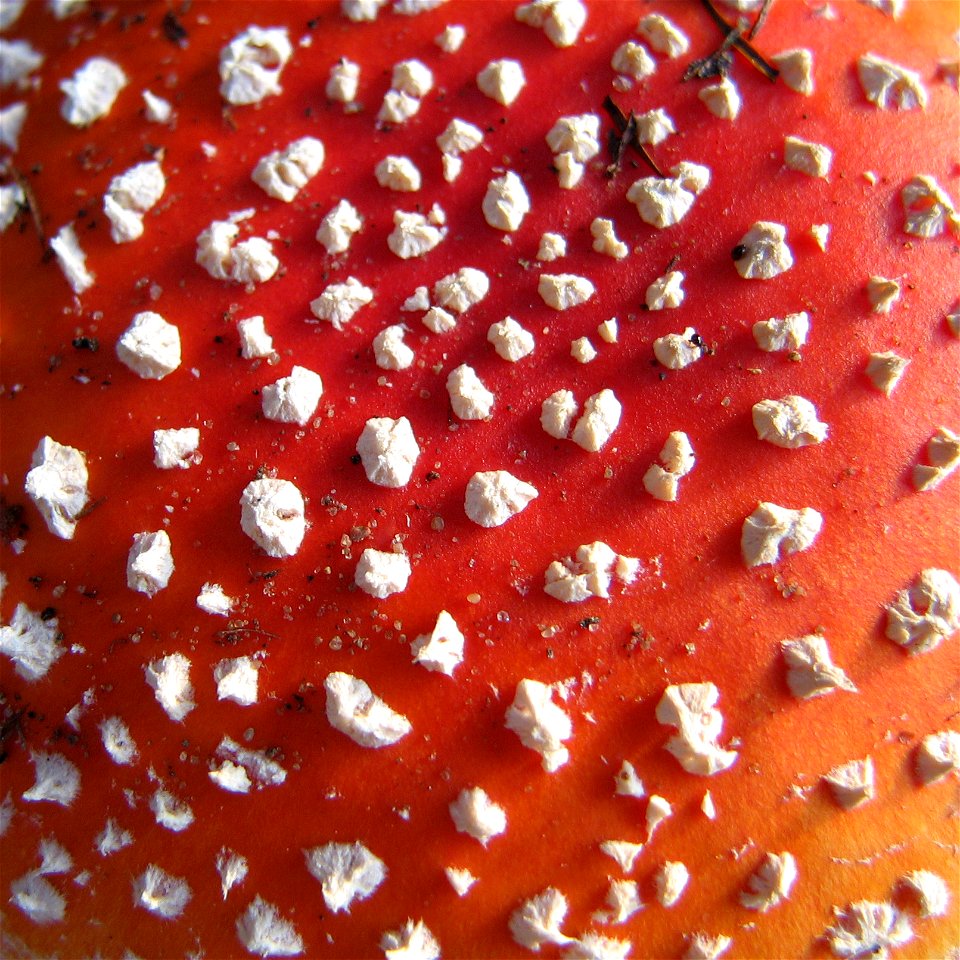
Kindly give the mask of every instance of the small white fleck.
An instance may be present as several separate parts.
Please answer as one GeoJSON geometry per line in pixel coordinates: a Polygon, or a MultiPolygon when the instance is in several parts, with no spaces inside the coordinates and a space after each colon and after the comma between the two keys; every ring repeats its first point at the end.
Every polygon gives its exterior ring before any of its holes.
{"type": "Polygon", "coordinates": [[[392,745],[411,732],[412,726],[405,716],[394,711],[381,699],[375,696],[367,684],[355,677],[343,672],[335,672],[328,675],[325,681],[326,697],[326,713],[330,725],[362,746],[376,748],[392,745]]]}
{"type": "Polygon", "coordinates": [[[824,145],[792,136],[787,136],[784,141],[784,162],[787,168],[800,172],[814,178],[827,178],[830,172],[833,156],[832,150],[824,145]]]}
{"type": "Polygon", "coordinates": [[[106,58],[95,57],[88,60],[68,79],[60,81],[59,87],[65,95],[61,108],[61,116],[70,124],[77,127],[84,127],[109,114],[120,92],[129,83],[126,74],[116,63],[106,58]]]}
{"type": "Polygon", "coordinates": [[[740,113],[742,102],[737,86],[727,77],[723,77],[718,83],[705,86],[698,92],[698,97],[712,114],[721,119],[734,120],[740,113]]]}
{"type": "Polygon", "coordinates": [[[880,109],[910,110],[916,108],[925,109],[927,101],[927,94],[919,74],[875,54],[865,54],[858,59],[857,64],[858,74],[865,97],[880,109]]]}
{"type": "Polygon", "coordinates": [[[224,100],[233,105],[246,105],[260,102],[265,98],[282,92],[279,82],[281,72],[292,55],[293,51],[286,28],[261,28],[257,26],[251,26],[236,36],[221,49],[219,58],[220,92],[224,100]]]}
{"type": "Polygon", "coordinates": [[[734,261],[738,273],[745,279],[769,280],[792,268],[794,262],[791,250],[786,242],[786,227],[780,224],[767,221],[758,221],[753,224],[737,245],[737,251],[741,255],[734,261]]]}
{"type": "Polygon", "coordinates": [[[862,760],[853,760],[839,765],[831,769],[823,778],[828,785],[838,805],[847,810],[857,807],[873,799],[875,795],[875,778],[873,760],[869,756],[862,760]]]}
{"type": "Polygon", "coordinates": [[[348,843],[330,843],[303,851],[308,871],[320,884],[325,905],[334,913],[349,912],[352,902],[365,900],[375,893],[388,875],[384,862],[359,842],[348,843]]]}
{"type": "Polygon", "coordinates": [[[281,956],[296,956],[304,951],[304,942],[293,924],[281,916],[276,906],[264,900],[258,895],[237,919],[236,928],[238,937],[249,953],[262,957],[281,956]]]}
{"type": "Polygon", "coordinates": [[[516,100],[526,83],[526,79],[521,65],[518,61],[510,59],[502,59],[489,62],[477,75],[477,85],[482,93],[504,106],[509,106],[516,100]]]}
{"type": "Polygon", "coordinates": [[[170,875],[155,864],[150,864],[147,868],[133,883],[133,898],[135,904],[164,919],[174,919],[181,915],[192,895],[190,888],[186,880],[170,875]]]}

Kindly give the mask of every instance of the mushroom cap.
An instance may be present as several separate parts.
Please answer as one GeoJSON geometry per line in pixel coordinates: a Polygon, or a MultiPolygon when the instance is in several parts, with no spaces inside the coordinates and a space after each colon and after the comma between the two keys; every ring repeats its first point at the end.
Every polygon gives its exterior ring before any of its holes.
{"type": "MultiPolygon", "coordinates": [[[[911,488],[911,471],[939,426],[958,429],[960,402],[944,383],[960,347],[944,318],[957,298],[954,237],[905,235],[900,189],[921,173],[955,196],[956,91],[932,78],[938,61],[956,56],[951,4],[911,3],[896,23],[866,4],[843,5],[843,25],[814,20],[809,4],[778,0],[754,44],[767,55],[808,44],[816,60],[811,97],[766,79],[735,52],[734,74],[744,104],[736,121],[714,119],[680,77],[690,60],[716,48],[722,36],[700,5],[660,5],[691,39],[690,57],[655,56],[657,72],[614,98],[625,111],[663,105],[679,132],[650,150],[665,172],[684,160],[710,168],[710,181],[681,222],[660,230],[644,224],[625,192],[648,169],[631,150],[612,179],[595,157],[576,189],[559,190],[545,134],[560,116],[600,113],[616,48],[637,27],[634,3],[589,4],[583,40],[564,49],[499,5],[452,2],[409,19],[386,6],[375,23],[351,24],[336,6],[197,4],[177,17],[189,40],[172,44],[162,8],[123,5],[114,18],[55,19],[34,3],[7,32],[44,53],[38,85],[8,90],[30,107],[15,157],[49,236],[71,221],[96,283],[76,297],[22,212],[0,238],[5,283],[0,462],[5,505],[3,559],[2,623],[23,603],[38,616],[52,609],[64,649],[37,678],[20,675],[4,655],[5,785],[13,811],[3,842],[4,900],[13,881],[38,870],[40,840],[52,836],[71,854],[73,871],[42,878],[65,902],[63,923],[37,924],[15,906],[4,907],[5,933],[38,955],[103,953],[245,955],[237,935],[276,921],[279,943],[314,956],[373,955],[383,933],[422,919],[447,955],[516,955],[508,919],[524,902],[553,887],[570,903],[562,934],[579,937],[602,904],[613,862],[598,849],[605,840],[644,841],[642,800],[613,792],[623,760],[676,811],[637,857],[641,885],[665,859],[686,864],[691,883],[674,909],[648,909],[605,935],[631,939],[635,955],[681,956],[689,933],[733,936],[736,956],[805,955],[844,904],[887,900],[899,875],[931,868],[956,890],[955,822],[943,816],[956,778],[919,786],[914,750],[955,712],[957,637],[913,657],[885,637],[885,608],[927,568],[957,571],[957,473],[925,493],[911,488]],[[722,749],[737,749],[738,762],[708,778],[685,772],[664,747],[677,732],[655,720],[668,684],[715,683],[722,749]],[[220,48],[256,21],[301,39],[278,79],[283,92],[224,112],[217,69],[220,48]],[[69,542],[52,535],[22,486],[42,436],[84,453],[90,496],[69,542]],[[261,315],[278,354],[323,376],[323,398],[307,425],[264,419],[259,392],[289,369],[240,356],[237,320],[261,315]],[[241,530],[238,500],[249,482],[288,479],[307,498],[304,540],[294,556],[270,557],[241,530]],[[413,729],[393,746],[368,750],[327,724],[323,680],[334,671],[358,676],[413,729]],[[332,842],[361,843],[385,862],[389,876],[368,900],[330,917],[301,852],[332,842]],[[251,208],[237,235],[268,240],[282,269],[262,284],[216,279],[194,262],[196,239],[210,224],[251,208]],[[568,761],[550,774],[503,721],[521,679],[546,683],[572,724],[568,761]],[[97,205],[113,177],[142,160],[159,146],[168,186],[136,241],[116,246],[97,205]],[[749,569],[739,552],[742,521],[762,502],[818,510],[824,526],[810,548],[749,569]],[[613,575],[608,596],[567,605],[543,592],[545,569],[597,541],[641,563],[633,583],[613,575]],[[404,489],[377,487],[351,457],[369,418],[408,416],[422,452],[404,489]],[[623,407],[617,432],[596,452],[546,434],[538,422],[545,397],[569,388],[579,406],[609,388],[623,407]],[[120,64],[129,80],[109,114],[81,131],[60,120],[58,87],[93,51],[120,64]],[[801,702],[791,696],[779,643],[820,629],[857,690],[801,702]],[[115,344],[136,314],[155,310],[179,329],[183,362],[161,380],[135,377],[116,359],[115,344]],[[929,94],[925,111],[879,110],[862,95],[853,61],[870,48],[921,71],[929,94]],[[825,442],[794,451],[758,441],[750,412],[760,399],[807,396],[831,431],[825,442]],[[249,176],[260,159],[310,133],[324,142],[326,163],[291,203],[268,198],[249,176]],[[462,510],[470,476],[502,467],[535,486],[540,496],[500,528],[480,529],[462,510]],[[490,288],[445,334],[428,331],[401,304],[466,266],[485,272],[490,288]],[[424,257],[401,261],[386,246],[399,196],[446,210],[448,236],[424,257]],[[768,281],[742,280],[730,252],[755,222],[784,223],[794,266],[768,281]],[[376,125],[392,66],[417,50],[433,72],[435,87],[406,124],[376,125]],[[125,588],[125,563],[133,533],[166,530],[177,568],[152,599],[125,588]],[[230,793],[208,777],[225,736],[282,764],[286,781],[230,793]],[[800,873],[787,901],[758,916],[737,903],[764,851],[790,852],[800,873]],[[672,503],[648,497],[640,480],[672,431],[687,432],[697,460],[672,503]],[[189,658],[195,710],[174,723],[144,683],[144,665],[177,653],[189,658]],[[476,785],[506,809],[508,829],[486,848],[455,831],[448,804],[476,785]],[[452,678],[413,664],[409,642],[430,631],[444,608],[465,634],[465,660],[452,678]],[[531,206],[516,234],[486,226],[481,199],[497,165],[522,177],[531,206]],[[380,599],[352,587],[362,551],[399,548],[412,564],[407,589],[380,599]],[[188,883],[192,896],[177,919],[163,920],[134,906],[132,882],[152,866],[188,883]],[[837,765],[871,756],[877,797],[853,811],[840,810],[819,779],[837,765]],[[496,398],[490,420],[461,421],[451,415],[445,377],[466,362],[496,398]],[[756,347],[752,324],[804,310],[811,318],[801,361],[756,347]],[[781,171],[783,136],[804,135],[835,150],[830,182],[781,171]],[[351,275],[374,295],[340,330],[310,314],[310,302],[351,275]],[[454,183],[445,182],[435,136],[458,115],[485,133],[454,183]],[[154,429],[199,427],[199,463],[161,473],[152,466],[154,429]],[[257,703],[217,700],[214,665],[240,655],[259,659],[257,703]],[[509,109],[476,90],[475,74],[495,57],[522,60],[526,83],[509,109]],[[80,772],[70,803],[30,798],[40,755],[62,756],[80,772]],[[346,252],[329,256],[313,234],[339,198],[348,198],[364,221],[346,252]],[[595,295],[557,314],[536,293],[540,268],[589,278],[595,295]],[[705,355],[685,371],[654,365],[652,340],[690,327],[704,340],[705,355]],[[406,319],[417,361],[405,370],[381,371],[370,348],[375,334],[406,319]],[[511,365],[485,339],[490,324],[510,314],[536,337],[536,351],[511,365]],[[889,400],[862,373],[870,352],[896,346],[912,363],[889,400]],[[418,194],[394,194],[378,186],[373,168],[387,154],[409,155],[424,175],[418,194]],[[644,293],[680,253],[686,298],[677,309],[643,312],[644,293]],[[361,65],[359,112],[323,97],[328,70],[342,56],[361,65]],[[137,745],[139,762],[118,767],[101,744],[100,723],[119,716],[137,745]],[[901,302],[879,319],[862,291],[871,273],[905,278],[901,302]],[[193,823],[177,834],[156,823],[149,800],[161,788],[192,811],[193,823]],[[593,252],[589,224],[609,216],[632,253],[622,261],[593,252]],[[215,864],[224,848],[246,857],[250,872],[224,895],[215,864]],[[148,124],[139,94],[147,86],[173,102],[176,124],[148,124]],[[195,596],[211,581],[237,602],[227,619],[196,608],[195,596]],[[569,253],[547,266],[535,260],[541,234],[561,231],[569,253]],[[106,858],[93,847],[110,819],[134,840],[106,858]],[[455,21],[468,31],[461,51],[441,53],[431,39],[455,21]],[[462,901],[442,875],[449,865],[479,878],[462,901]],[[568,349],[582,335],[599,346],[595,361],[577,365],[568,349]],[[595,337],[598,323],[619,317],[618,343],[595,337]],[[807,231],[824,221],[833,227],[824,252],[807,231]],[[699,813],[708,786],[718,817],[699,813]]],[[[900,956],[945,956],[955,930],[932,919],[900,956]]]]}

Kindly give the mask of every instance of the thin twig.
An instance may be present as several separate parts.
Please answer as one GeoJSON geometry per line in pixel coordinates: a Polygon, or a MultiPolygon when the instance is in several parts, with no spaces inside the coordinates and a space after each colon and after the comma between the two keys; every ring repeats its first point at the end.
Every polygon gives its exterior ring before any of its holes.
{"type": "Polygon", "coordinates": [[[12,171],[14,179],[20,187],[26,200],[27,206],[30,212],[33,223],[42,247],[46,250],[47,246],[47,238],[43,226],[38,204],[31,183],[23,173],[17,168],[13,166],[12,171]]]}
{"type": "Polygon", "coordinates": [[[230,627],[216,631],[215,636],[228,641],[238,638],[240,634],[250,634],[265,637],[271,639],[278,639],[278,635],[265,630],[257,626],[238,626],[234,627],[230,627]]]}
{"type": "Polygon", "coordinates": [[[761,8],[753,24],[747,34],[747,40],[753,40],[759,32],[765,22],[771,8],[773,4],[773,0],[763,0],[761,8]]]}
{"type": "Polygon", "coordinates": [[[631,110],[628,116],[624,115],[620,107],[607,95],[603,102],[603,106],[615,126],[617,135],[614,141],[613,152],[613,161],[610,168],[611,174],[616,172],[620,167],[624,150],[631,146],[639,152],[649,166],[659,177],[664,178],[665,174],[661,171],[644,145],[637,137],[636,114],[631,110]]]}
{"type": "Polygon", "coordinates": [[[711,0],[700,0],[702,4],[716,24],[724,33],[725,38],[733,34],[732,45],[772,82],[776,81],[779,71],[769,63],[765,59],[748,41],[741,36],[739,28],[729,24],[717,10],[711,0]]]}

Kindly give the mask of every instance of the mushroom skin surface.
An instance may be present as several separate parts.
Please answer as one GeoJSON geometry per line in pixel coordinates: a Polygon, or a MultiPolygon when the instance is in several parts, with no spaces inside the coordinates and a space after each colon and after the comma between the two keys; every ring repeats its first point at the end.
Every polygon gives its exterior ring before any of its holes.
{"type": "MultiPolygon", "coordinates": [[[[769,63],[799,47],[813,54],[812,93],[770,79],[734,44],[729,75],[743,103],[735,120],[716,118],[696,94],[717,78],[680,80],[692,62],[715,54],[725,35],[701,2],[589,2],[578,37],[515,19],[516,4],[452,1],[410,16],[388,3],[371,22],[350,20],[361,4],[161,2],[89,3],[61,20],[34,2],[1,35],[29,43],[43,61],[3,90],[3,108],[27,105],[15,150],[0,146],[1,184],[23,194],[0,240],[2,269],[0,705],[3,739],[0,953],[10,956],[241,956],[300,951],[311,957],[381,956],[381,944],[416,937],[450,957],[528,956],[511,934],[510,918],[545,891],[559,891],[568,909],[539,955],[574,955],[586,933],[630,941],[634,957],[682,957],[694,935],[733,938],[730,957],[829,956],[824,933],[852,903],[892,901],[899,878],[921,869],[942,875],[957,903],[956,772],[925,786],[915,770],[923,737],[956,729],[957,635],[914,657],[886,637],[887,608],[928,569],[958,577],[958,471],[923,492],[911,480],[939,429],[958,432],[957,237],[942,197],[901,193],[920,176],[957,202],[956,10],[951,2],[908,2],[897,19],[872,4],[776,1],[750,44],[769,63]],[[654,171],[634,145],[609,153],[609,135],[622,136],[607,94],[622,117],[665,108],[677,132],[645,148],[662,174],[682,187],[694,164],[710,170],[680,221],[661,229],[644,222],[626,192],[654,171]],[[89,493],[69,541],[53,535],[23,487],[42,437],[83,453],[89,493]],[[664,746],[684,731],[657,722],[657,705],[670,685],[715,684],[709,744],[738,753],[734,764],[707,777],[684,770],[664,746]],[[239,499],[251,481],[285,479],[304,495],[305,534],[295,553],[272,558],[242,531],[239,499]],[[400,740],[370,750],[329,725],[324,680],[349,673],[411,728],[400,740]],[[818,510],[824,525],[810,548],[752,568],[741,557],[741,526],[759,503],[818,510]],[[567,761],[550,773],[504,721],[522,681],[540,682],[571,725],[567,761]],[[330,911],[303,851],[358,843],[386,866],[383,882],[344,911],[330,911]],[[372,417],[408,418],[421,454],[402,489],[371,484],[354,451],[372,417]],[[150,159],[161,163],[167,186],[134,241],[116,245],[101,206],[113,178],[150,159]],[[179,330],[180,364],[160,379],[143,379],[116,358],[116,343],[138,313],[156,312],[179,330]],[[802,702],[791,695],[780,643],[817,632],[856,688],[802,702]],[[580,417],[588,400],[610,389],[623,409],[615,432],[591,449],[541,429],[542,401],[569,389],[580,417]],[[824,442],[787,450],[758,440],[750,412],[761,399],[809,397],[830,432],[824,442]],[[117,63],[126,80],[108,112],[81,128],[63,120],[61,85],[95,56],[117,63]],[[470,477],[507,469],[540,494],[503,526],[482,529],[463,512],[470,477]],[[269,196],[250,176],[261,160],[308,135],[323,142],[324,163],[289,202],[269,196]],[[228,103],[221,94],[221,51],[251,27],[286,30],[289,50],[271,33],[251,55],[269,92],[259,103],[228,103]],[[690,41],[676,58],[650,47],[654,73],[620,82],[610,60],[650,13],[664,13],[690,41]],[[927,94],[924,109],[879,108],[862,89],[857,59],[871,52],[917,73],[927,94]],[[547,134],[561,117],[600,116],[600,147],[573,188],[561,188],[547,134]],[[305,424],[266,419],[260,394],[297,365],[322,376],[322,398],[305,424]],[[768,279],[743,279],[734,257],[753,224],[782,224],[793,265],[768,279]],[[151,596],[127,588],[126,562],[134,534],[166,532],[176,567],[151,596]],[[641,479],[673,430],[687,434],[697,459],[671,503],[647,495],[641,479]],[[464,659],[451,677],[414,663],[410,643],[432,630],[445,609],[465,636],[464,659]],[[507,829],[485,846],[455,828],[448,805],[478,787],[506,811],[507,829]],[[767,852],[791,854],[798,872],[788,896],[764,913],[739,902],[767,852]],[[488,183],[510,169],[523,183],[530,207],[513,233],[489,227],[481,212],[488,183]],[[855,809],[841,809],[820,779],[841,763],[871,757],[876,796],[855,809]],[[409,561],[406,587],[377,598],[354,586],[356,565],[367,548],[409,561]],[[439,281],[469,267],[490,286],[458,301],[441,333],[422,324],[439,281]],[[461,421],[451,410],[446,377],[466,363],[496,400],[486,417],[461,421]],[[421,256],[400,259],[388,245],[396,211],[417,212],[438,242],[421,256]],[[154,467],[154,430],[199,428],[199,446],[183,470],[154,467]],[[753,325],[803,311],[811,321],[798,350],[761,351],[753,325]],[[593,924],[614,878],[637,880],[646,908],[619,925],[593,924]],[[647,842],[644,800],[614,793],[623,761],[674,811],[647,842]],[[94,283],[76,294],[47,245],[70,223],[94,283]],[[560,314],[538,295],[540,273],[587,277],[595,293],[560,314]],[[475,78],[497,59],[520,62],[526,81],[508,106],[482,93],[475,78]],[[563,560],[603,586],[578,603],[545,594],[544,571],[563,560]],[[834,152],[827,179],[784,167],[785,136],[823,144],[834,152]],[[535,337],[535,349],[512,364],[487,342],[488,327],[510,315],[535,337]],[[353,276],[366,291],[336,325],[311,313],[311,301],[353,276]],[[889,399],[864,374],[870,353],[894,349],[911,363],[889,399]],[[373,337],[400,322],[416,359],[403,370],[377,366],[373,337]],[[380,187],[374,168],[388,155],[409,157],[423,176],[417,192],[380,187]],[[697,362],[675,370],[655,362],[654,340],[694,329],[697,362]],[[355,208],[346,249],[330,254],[314,235],[342,198],[355,208]],[[684,863],[691,880],[669,911],[655,903],[654,877],[665,861],[684,863]],[[435,139],[458,117],[483,132],[479,146],[445,162],[435,139]],[[674,268],[684,271],[684,299],[675,309],[644,310],[646,289],[674,268]],[[219,278],[197,263],[197,238],[219,222],[225,250],[219,278]],[[865,288],[872,275],[896,279],[902,294],[888,314],[874,314],[865,288]],[[354,105],[326,96],[331,68],[360,66],[354,105]],[[630,253],[619,259],[594,250],[590,224],[607,217],[630,253]],[[217,665],[243,657],[244,701],[218,694],[217,665]],[[415,57],[430,68],[433,87],[413,97],[394,67],[415,57]],[[261,316],[273,345],[244,356],[239,321],[261,316]],[[611,840],[644,845],[629,875],[599,848],[611,840]],[[178,654],[190,668],[163,673],[169,714],[144,671],[178,654]],[[928,237],[904,224],[939,202],[943,229],[928,237]],[[545,232],[565,238],[567,253],[549,264],[536,258],[545,232]],[[224,616],[197,608],[198,594],[216,583],[224,616]],[[588,364],[571,358],[570,344],[587,336],[598,352],[588,364]],[[391,89],[395,108],[414,111],[402,122],[376,118],[391,89]],[[477,879],[461,899],[444,872],[450,867],[477,879]],[[466,31],[456,51],[433,41],[454,24],[466,31]],[[142,95],[146,89],[173,108],[162,122],[142,95]],[[612,341],[597,329],[616,316],[612,341]],[[707,789],[716,817],[700,810],[707,789]]],[[[956,944],[951,918],[910,918],[914,935],[897,957],[943,956],[956,944]]]]}

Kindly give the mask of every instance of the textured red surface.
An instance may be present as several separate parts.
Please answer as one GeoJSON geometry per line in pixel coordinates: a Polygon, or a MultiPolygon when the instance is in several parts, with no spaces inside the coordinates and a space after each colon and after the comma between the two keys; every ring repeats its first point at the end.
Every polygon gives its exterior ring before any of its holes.
{"type": "MultiPolygon", "coordinates": [[[[98,284],[75,300],[26,214],[2,235],[2,493],[29,526],[21,555],[3,546],[5,623],[17,603],[55,608],[69,653],[33,685],[2,663],[5,718],[19,715],[19,729],[7,738],[2,790],[16,809],[3,843],[3,888],[36,865],[39,838],[57,837],[90,881],[51,877],[68,901],[65,922],[40,928],[9,904],[2,907],[6,955],[244,955],[233,922],[257,892],[295,923],[311,956],[375,956],[381,932],[422,917],[449,956],[516,956],[506,921],[519,902],[553,884],[571,900],[567,934],[586,931],[616,866],[596,849],[602,839],[644,839],[644,802],[613,796],[613,775],[626,757],[677,812],[642,853],[635,872],[647,909],[607,935],[630,938],[634,956],[679,956],[693,930],[732,935],[736,957],[820,955],[832,904],[887,898],[896,876],[918,867],[944,874],[956,899],[956,781],[920,790],[911,772],[920,736],[957,724],[957,639],[914,659],[883,638],[882,607],[924,567],[958,568],[957,477],[927,495],[913,492],[909,472],[937,426],[958,427],[958,344],[943,320],[957,293],[957,241],[903,235],[899,190],[914,173],[930,173],[957,197],[957,92],[935,78],[937,60],[955,55],[956,7],[914,2],[898,23],[861,4],[836,3],[836,21],[817,18],[811,5],[778,1],[756,42],[767,55],[799,44],[815,50],[817,93],[807,99],[736,61],[744,109],[734,124],[714,119],[679,77],[690,58],[658,59],[657,74],[616,98],[624,110],[666,107],[680,132],[652,151],[663,168],[685,159],[709,165],[714,179],[683,224],[660,232],[646,226],[623,196],[642,166],[605,179],[599,161],[575,191],[558,191],[545,135],[559,115],[600,111],[613,77],[608,60],[648,5],[594,3],[581,42],[566,51],[512,19],[511,3],[453,3],[412,19],[385,12],[376,24],[349,24],[332,4],[193,4],[183,15],[185,46],[163,39],[164,3],[104,6],[57,24],[35,3],[6,36],[27,38],[46,55],[14,164],[30,184],[46,236],[73,220],[98,284]],[[736,767],[707,780],[680,771],[653,711],[666,683],[704,680],[719,686],[726,735],[742,742],[736,767]],[[44,433],[87,453],[93,508],[71,542],[54,539],[21,490],[33,449],[44,433]],[[570,763],[551,776],[502,724],[519,679],[561,680],[587,671],[594,679],[566,704],[574,725],[570,763]],[[226,111],[218,93],[217,51],[249,23],[289,26],[296,49],[276,98],[226,111]],[[213,220],[252,206],[256,235],[275,229],[282,275],[251,292],[213,280],[194,262],[196,236],[213,220]],[[263,555],[240,530],[238,496],[261,466],[297,483],[308,499],[309,531],[299,555],[279,562],[263,555]],[[365,751],[329,727],[324,714],[323,678],[333,669],[355,673],[414,724],[396,747],[365,751]],[[611,600],[566,607],[542,593],[545,566],[595,539],[644,561],[644,576],[611,600]],[[300,850],[331,841],[360,840],[388,863],[388,881],[349,914],[330,915],[300,850]],[[759,500],[818,508],[826,522],[815,547],[776,566],[747,570],[739,555],[740,525],[759,500]],[[584,398],[611,386],[625,407],[619,433],[598,455],[546,437],[538,423],[541,400],[562,386],[584,398]],[[114,246],[100,204],[110,178],[161,149],[168,188],[137,243],[114,246]],[[408,415],[423,451],[409,487],[391,491],[371,486],[351,458],[366,418],[408,415]],[[489,272],[492,292],[450,335],[432,336],[398,307],[413,290],[467,264],[489,272]],[[820,628],[860,692],[804,703],[789,697],[777,642],[820,628]],[[82,131],[60,120],[58,83],[94,53],[115,58],[132,78],[109,117],[82,131]],[[141,381],[115,359],[114,344],[136,311],[154,308],[181,329],[183,366],[162,382],[141,381]],[[824,445],[790,452],[758,442],[750,420],[752,403],[792,392],[814,400],[831,433],[824,445]],[[291,205],[269,199],[248,177],[261,155],[309,133],[326,143],[326,166],[291,205]],[[250,747],[277,749],[288,782],[244,796],[223,793],[206,776],[217,743],[251,730],[250,747]],[[462,514],[464,484],[479,469],[508,469],[539,487],[540,498],[501,528],[483,531],[462,514]],[[880,112],[864,100],[852,63],[868,49],[920,70],[931,95],[926,112],[880,112]],[[549,266],[589,275],[599,291],[589,305],[559,315],[536,295],[538,237],[545,229],[567,234],[570,256],[549,266]],[[318,422],[302,430],[262,419],[258,391],[299,363],[324,379],[318,422]],[[796,267],[770,283],[741,281],[729,252],[755,219],[786,224],[796,267]],[[418,116],[389,132],[373,123],[394,62],[419,56],[437,79],[418,116]],[[126,590],[124,568],[133,533],[168,530],[177,568],[168,588],[150,600],[126,590]],[[766,850],[793,852],[801,874],[790,901],[762,916],[739,907],[736,896],[766,850]],[[197,706],[182,725],[170,722],[142,680],[145,662],[179,650],[191,658],[197,706]],[[399,534],[414,570],[407,592],[378,602],[350,586],[363,547],[386,549],[399,534]],[[424,259],[402,262],[386,250],[393,209],[444,207],[450,236],[424,259]],[[467,634],[466,660],[452,680],[410,664],[409,644],[443,608],[467,634]],[[674,504],[652,501],[639,481],[671,429],[688,432],[699,460],[674,504]],[[81,794],[70,808],[20,799],[33,781],[30,749],[57,750],[83,768],[81,794]],[[132,906],[131,882],[150,862],[189,880],[194,896],[180,920],[166,922],[132,906]],[[507,808],[508,831],[485,848],[454,830],[446,804],[474,784],[507,808]],[[533,207],[519,232],[504,238],[479,213],[487,180],[506,167],[526,181],[533,207]],[[342,334],[310,320],[309,303],[331,280],[354,274],[377,294],[342,334]],[[871,754],[877,766],[878,800],[844,813],[816,783],[834,764],[871,754]],[[456,364],[469,361],[498,399],[491,422],[464,423],[452,418],[443,382],[456,364]],[[802,308],[811,312],[812,334],[799,363],[755,348],[752,323],[802,308]],[[217,702],[211,666],[224,657],[265,652],[256,707],[217,702]],[[456,184],[444,183],[434,138],[457,115],[487,132],[456,184]],[[198,425],[203,461],[186,471],[158,472],[151,463],[153,429],[198,425]],[[522,59],[529,84],[509,110],[482,96],[472,78],[495,55],[522,59]],[[716,352],[688,370],[665,373],[653,363],[652,339],[693,325],[716,352]],[[366,220],[348,255],[330,259],[312,235],[337,198],[349,197],[366,220]],[[784,134],[825,142],[836,152],[829,182],[782,169],[784,134]],[[372,335],[403,318],[418,360],[409,371],[385,373],[373,364],[372,335]],[[536,354],[510,366],[486,342],[487,326],[509,313],[537,335],[536,354]],[[195,810],[195,825],[178,835],[159,828],[148,809],[152,772],[195,810]],[[234,320],[262,312],[281,358],[275,366],[240,359],[234,320]],[[322,94],[329,67],[341,55],[361,63],[360,113],[346,113],[322,94]],[[643,292],[678,253],[688,296],[678,311],[642,312],[643,292]],[[372,168],[387,153],[410,155],[425,176],[419,194],[391,194],[377,186],[372,168]],[[862,372],[870,350],[901,351],[912,363],[891,400],[874,390],[862,372]],[[674,910],[656,906],[650,878],[663,859],[685,861],[693,880],[674,910]],[[117,767],[100,745],[99,720],[120,715],[141,751],[135,767],[117,767]],[[904,297],[889,316],[872,315],[862,287],[871,273],[904,278],[904,297]],[[608,215],[634,252],[620,263],[591,251],[590,221],[608,215]],[[224,844],[249,858],[251,875],[223,901],[213,860],[224,844]],[[200,613],[193,598],[208,579],[243,601],[233,623],[200,613]],[[134,845],[104,860],[92,848],[107,815],[134,834],[134,845]],[[147,87],[175,103],[174,128],[145,123],[139,91],[147,87]],[[468,867],[480,882],[460,901],[442,875],[446,865],[468,867]],[[464,48],[444,55],[431,40],[449,22],[467,26],[464,48]],[[599,358],[583,367],[569,357],[570,340],[586,334],[599,344],[599,358]],[[88,688],[96,695],[75,733],[63,718],[88,688]],[[595,325],[619,317],[620,344],[600,345],[595,325]],[[833,226],[825,254],[806,235],[811,223],[833,226]],[[720,810],[712,824],[698,810],[706,787],[720,810]],[[72,348],[76,335],[99,338],[96,354],[72,348]],[[343,547],[355,526],[370,527],[369,539],[343,547]]],[[[712,51],[720,36],[698,3],[657,4],[690,34],[693,57],[712,51]]],[[[942,956],[957,932],[953,917],[920,922],[904,956],[942,956]]]]}

